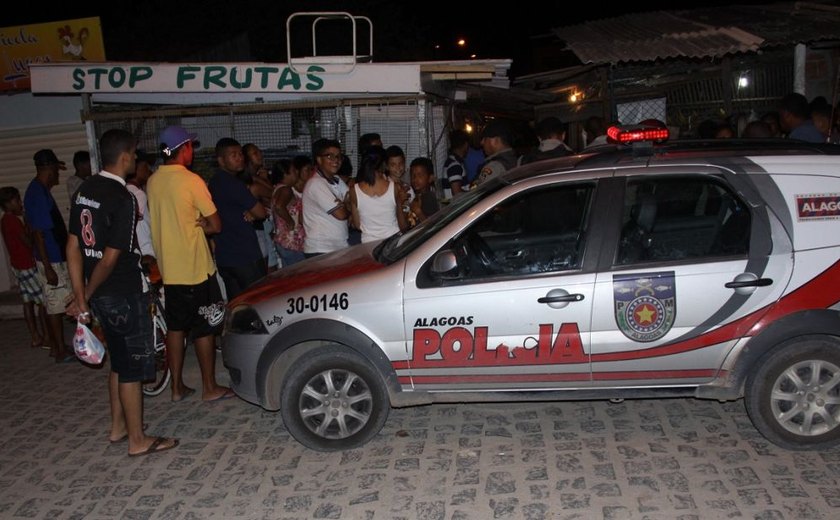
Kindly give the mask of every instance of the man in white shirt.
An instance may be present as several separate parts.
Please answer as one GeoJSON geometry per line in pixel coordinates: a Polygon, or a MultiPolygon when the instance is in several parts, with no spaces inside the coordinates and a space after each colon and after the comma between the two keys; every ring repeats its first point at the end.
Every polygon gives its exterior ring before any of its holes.
{"type": "Polygon", "coordinates": [[[302,211],[304,228],[306,235],[304,246],[304,255],[310,257],[342,249],[348,246],[348,229],[347,220],[350,214],[347,202],[348,187],[337,174],[342,162],[341,144],[332,139],[320,139],[313,144],[313,155],[317,170],[305,186],[302,199],[302,211]]]}
{"type": "Polygon", "coordinates": [[[145,186],[148,179],[152,172],[152,165],[154,158],[149,156],[143,152],[138,150],[136,153],[135,165],[135,171],[129,174],[126,180],[126,186],[129,192],[135,197],[138,206],[136,231],[137,235],[138,245],[144,260],[148,260],[144,257],[156,257],[153,249],[148,217],[148,200],[145,191],[145,186]]]}

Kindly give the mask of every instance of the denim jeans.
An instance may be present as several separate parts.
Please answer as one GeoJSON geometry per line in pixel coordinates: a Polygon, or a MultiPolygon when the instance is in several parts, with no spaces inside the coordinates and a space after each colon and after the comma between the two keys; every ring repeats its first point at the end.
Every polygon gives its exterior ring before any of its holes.
{"type": "Polygon", "coordinates": [[[275,244],[275,248],[281,260],[281,266],[286,267],[292,265],[305,259],[304,253],[301,251],[295,251],[284,247],[278,244],[275,244]]]}
{"type": "Polygon", "coordinates": [[[121,295],[98,296],[90,300],[91,309],[103,328],[112,371],[117,373],[121,383],[141,381],[153,379],[155,374],[154,345],[149,293],[130,293],[121,295]]]}

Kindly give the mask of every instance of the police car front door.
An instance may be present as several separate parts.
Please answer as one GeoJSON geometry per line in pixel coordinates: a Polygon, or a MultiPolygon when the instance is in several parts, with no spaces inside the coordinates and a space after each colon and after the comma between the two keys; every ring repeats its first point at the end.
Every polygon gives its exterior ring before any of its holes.
{"type": "Polygon", "coordinates": [[[719,176],[694,176],[628,178],[626,184],[622,228],[611,268],[597,273],[592,326],[592,356],[593,386],[647,386],[693,384],[705,382],[716,376],[726,355],[760,315],[760,311],[779,298],[791,275],[790,243],[775,217],[761,204],[746,203],[719,176]]]}
{"type": "MultiPolygon", "coordinates": [[[[423,287],[421,283],[407,283],[405,291],[405,320],[411,381],[415,388],[434,391],[549,389],[588,385],[590,377],[588,349],[594,273],[581,273],[586,223],[595,184],[591,183],[543,186],[512,195],[485,211],[437,253],[452,252],[457,258],[459,272],[448,279],[423,287]]],[[[430,258],[421,269],[428,269],[430,258]]]]}

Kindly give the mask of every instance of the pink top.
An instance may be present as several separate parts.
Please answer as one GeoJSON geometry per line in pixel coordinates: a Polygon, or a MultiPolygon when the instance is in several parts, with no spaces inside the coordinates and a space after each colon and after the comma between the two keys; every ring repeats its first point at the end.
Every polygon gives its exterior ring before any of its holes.
{"type": "MultiPolygon", "coordinates": [[[[294,223],[294,227],[290,229],[284,219],[280,218],[275,211],[274,224],[275,222],[274,242],[286,249],[293,251],[303,251],[303,247],[305,238],[305,232],[301,222],[300,216],[302,212],[302,195],[292,187],[293,198],[288,204],[286,208],[294,223]]],[[[274,192],[276,195],[277,190],[286,186],[281,183],[276,186],[274,192]]]]}

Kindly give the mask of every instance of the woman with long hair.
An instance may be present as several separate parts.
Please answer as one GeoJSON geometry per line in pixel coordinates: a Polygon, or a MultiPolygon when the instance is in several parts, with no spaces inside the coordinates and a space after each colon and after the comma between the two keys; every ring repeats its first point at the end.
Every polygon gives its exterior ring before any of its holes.
{"type": "Polygon", "coordinates": [[[350,190],[351,212],[351,224],[362,231],[362,243],[383,239],[409,228],[407,216],[403,207],[408,198],[406,192],[400,185],[389,178],[386,166],[386,158],[384,150],[380,147],[375,146],[367,149],[362,157],[354,187],[350,190]]]}

